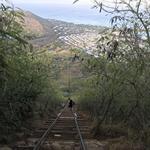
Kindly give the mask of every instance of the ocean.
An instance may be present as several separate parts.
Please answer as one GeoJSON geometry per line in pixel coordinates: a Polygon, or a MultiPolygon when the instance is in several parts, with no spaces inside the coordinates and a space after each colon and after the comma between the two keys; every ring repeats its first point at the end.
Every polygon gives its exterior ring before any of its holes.
{"type": "Polygon", "coordinates": [[[70,22],[78,24],[87,24],[94,25],[109,26],[110,22],[110,17],[103,13],[99,13],[99,11],[91,8],[93,6],[79,6],[75,4],[69,5],[62,5],[57,4],[57,5],[52,4],[54,5],[46,4],[48,5],[42,4],[17,4],[14,6],[16,6],[24,10],[30,11],[34,13],[39,16],[43,17],[44,18],[60,20],[68,22],[70,22]]]}

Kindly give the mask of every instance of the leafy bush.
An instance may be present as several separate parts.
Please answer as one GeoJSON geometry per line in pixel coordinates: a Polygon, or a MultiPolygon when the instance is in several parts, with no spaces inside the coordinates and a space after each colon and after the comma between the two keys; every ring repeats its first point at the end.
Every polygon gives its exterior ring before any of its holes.
{"type": "MultiPolygon", "coordinates": [[[[147,141],[148,137],[150,136],[148,131],[150,126],[150,103],[149,99],[150,95],[149,85],[150,81],[149,77],[150,73],[150,69],[149,65],[150,59],[149,55],[150,51],[149,46],[150,46],[149,25],[149,17],[150,19],[149,11],[143,1],[139,0],[135,2],[131,1],[128,2],[120,0],[120,4],[118,1],[110,8],[107,8],[106,5],[101,4],[96,1],[96,8],[100,8],[101,11],[105,11],[109,9],[107,12],[111,12],[112,16],[112,28],[103,33],[100,38],[98,42],[98,48],[99,58],[85,58],[84,65],[86,69],[85,74],[90,76],[89,80],[91,81],[89,85],[91,87],[88,91],[90,99],[86,96],[87,92],[84,90],[82,94],[81,100],[81,104],[83,108],[90,112],[97,120],[97,131],[102,124],[122,124],[133,131],[134,131],[134,135],[146,145],[148,144],[147,141]]],[[[86,83],[85,86],[87,87],[86,83]]]]}
{"type": "Polygon", "coordinates": [[[0,6],[0,134],[1,138],[4,134],[4,136],[8,135],[21,127],[29,118],[33,116],[37,106],[38,100],[39,95],[44,95],[48,97],[50,104],[49,106],[52,107],[58,105],[60,99],[56,91],[52,88],[53,84],[49,84],[53,80],[49,77],[52,72],[51,61],[51,57],[44,57],[48,55],[45,53],[38,54],[32,47],[28,42],[26,42],[23,29],[20,23],[24,21],[23,18],[23,13],[19,11],[13,9],[13,7],[8,2],[3,1],[0,6]],[[48,92],[49,89],[49,94],[47,94],[48,92]]]}

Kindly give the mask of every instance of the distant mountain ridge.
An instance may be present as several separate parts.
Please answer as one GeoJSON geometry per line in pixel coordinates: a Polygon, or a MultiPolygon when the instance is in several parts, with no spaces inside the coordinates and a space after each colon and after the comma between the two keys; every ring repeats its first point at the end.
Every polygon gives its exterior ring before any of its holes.
{"type": "Polygon", "coordinates": [[[79,24],[70,23],[62,21],[60,21],[52,19],[45,19],[36,15],[31,12],[27,11],[25,11],[24,14],[25,15],[24,19],[25,21],[24,26],[26,31],[30,34],[30,33],[34,35],[35,33],[36,37],[37,38],[33,38],[31,41],[34,45],[41,46],[46,45],[44,44],[55,42],[59,40],[60,38],[58,37],[67,36],[73,34],[79,34],[87,32],[99,32],[99,30],[103,30],[105,27],[89,25],[85,25],[79,24]]]}

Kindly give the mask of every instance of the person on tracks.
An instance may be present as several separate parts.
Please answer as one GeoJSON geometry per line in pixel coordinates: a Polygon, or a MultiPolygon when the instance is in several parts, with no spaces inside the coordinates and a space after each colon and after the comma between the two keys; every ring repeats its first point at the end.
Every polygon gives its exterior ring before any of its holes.
{"type": "Polygon", "coordinates": [[[68,98],[68,106],[72,112],[73,109],[73,105],[74,107],[75,103],[71,98],[68,98]]]}

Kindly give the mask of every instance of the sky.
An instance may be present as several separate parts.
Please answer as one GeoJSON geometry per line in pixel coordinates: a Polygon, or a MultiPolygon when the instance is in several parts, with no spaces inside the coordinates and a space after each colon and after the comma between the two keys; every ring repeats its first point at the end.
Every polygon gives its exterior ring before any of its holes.
{"type": "MultiPolygon", "coordinates": [[[[67,5],[72,4],[74,0],[10,0],[13,2],[17,4],[24,3],[28,4],[26,3],[31,4],[37,4],[37,3],[41,4],[45,3],[43,4],[63,4],[67,5]]],[[[78,0],[78,4],[83,5],[91,5],[92,4],[92,0],[80,0],[79,2],[78,0]]]]}
{"type": "MultiPolygon", "coordinates": [[[[110,18],[112,18],[104,13],[98,13],[100,12],[96,9],[91,9],[91,8],[94,4],[94,0],[79,0],[76,4],[72,4],[74,0],[8,0],[10,1],[15,5],[13,6],[18,7],[24,10],[30,11],[35,14],[44,18],[50,19],[63,20],[61,21],[72,22],[78,24],[88,24],[95,25],[110,26],[110,18]]],[[[97,0],[103,2],[108,6],[112,6],[114,1],[117,1],[115,0],[97,0]]],[[[141,0],[145,2],[146,1],[148,5],[150,4],[150,0],[141,0]]],[[[133,1],[131,2],[136,4],[137,1],[135,0],[131,0],[133,1]]],[[[126,0],[128,1],[130,0],[126,0]]]]}
{"type": "Polygon", "coordinates": [[[109,26],[109,20],[110,18],[104,14],[100,14],[98,11],[98,10],[90,8],[93,6],[93,0],[80,0],[75,4],[73,4],[74,0],[11,0],[15,7],[18,7],[24,10],[30,11],[34,13],[39,16],[43,17],[44,18],[60,20],[64,21],[71,22],[78,24],[87,24],[96,25],[109,26]]]}

